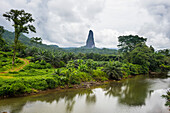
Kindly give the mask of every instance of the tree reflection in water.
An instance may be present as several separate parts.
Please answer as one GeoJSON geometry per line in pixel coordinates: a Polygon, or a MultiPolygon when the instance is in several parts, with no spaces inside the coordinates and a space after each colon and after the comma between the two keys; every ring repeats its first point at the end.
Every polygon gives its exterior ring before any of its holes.
{"type": "MultiPolygon", "coordinates": [[[[9,103],[8,101],[2,100],[0,102],[0,111],[2,106],[2,109],[4,106],[10,106],[10,108],[10,110],[7,110],[7,112],[14,113],[18,113],[22,112],[23,107],[28,103],[33,103],[38,101],[43,102],[50,103],[50,104],[54,102],[55,100],[57,104],[60,100],[64,100],[66,105],[66,107],[65,108],[67,113],[71,113],[73,109],[76,102],[76,97],[81,97],[85,95],[86,97],[86,103],[95,103],[96,101],[96,97],[92,90],[90,89],[83,89],[81,90],[71,90],[60,92],[54,92],[43,95],[36,96],[38,95],[27,97],[19,98],[19,100],[16,98],[12,99],[11,98],[9,103]],[[10,103],[10,105],[8,104],[10,103]]],[[[9,108],[9,107],[6,107],[8,108],[9,108]]]]}
{"type": "Polygon", "coordinates": [[[89,95],[91,94],[87,94],[86,97],[86,103],[89,104],[95,104],[96,102],[96,95],[95,94],[89,95]]]}
{"type": "Polygon", "coordinates": [[[85,90],[81,90],[67,93],[69,94],[64,96],[66,105],[66,109],[67,113],[71,113],[73,109],[75,102],[76,102],[75,99],[76,96],[81,97],[84,95],[86,95],[86,103],[95,103],[96,101],[96,97],[94,93],[93,95],[93,91],[91,89],[87,89],[85,90]]]}
{"type": "Polygon", "coordinates": [[[105,88],[103,89],[106,91],[105,95],[111,97],[109,96],[118,97],[118,99],[119,103],[124,104],[135,106],[145,105],[145,100],[147,97],[149,93],[148,89],[150,85],[149,81],[146,80],[146,79],[138,77],[134,78],[136,79],[127,79],[121,82],[115,82],[110,84],[105,88]]]}

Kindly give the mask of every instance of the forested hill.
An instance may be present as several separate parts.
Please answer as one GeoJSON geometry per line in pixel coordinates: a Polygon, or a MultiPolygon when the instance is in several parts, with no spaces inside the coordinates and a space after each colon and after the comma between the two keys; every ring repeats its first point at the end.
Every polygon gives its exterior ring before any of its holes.
{"type": "MultiPolygon", "coordinates": [[[[78,48],[60,48],[60,47],[56,45],[52,45],[40,44],[31,43],[30,38],[29,38],[26,36],[22,34],[21,34],[19,38],[19,41],[28,47],[36,46],[37,47],[42,49],[53,50],[58,50],[67,52],[80,53],[91,53],[106,54],[117,54],[117,50],[116,49],[112,49],[102,48],[104,49],[96,48],[97,47],[93,48],[80,47],[78,48]]],[[[4,38],[5,40],[9,45],[13,45],[14,41],[14,36],[15,36],[14,32],[11,32],[7,30],[5,30],[5,31],[2,36],[3,36],[3,40],[4,38]]]]}
{"type": "MultiPolygon", "coordinates": [[[[38,48],[47,49],[55,49],[60,50],[62,49],[57,46],[58,45],[53,45],[39,44],[31,43],[30,38],[29,38],[26,36],[22,34],[21,34],[19,38],[19,41],[25,45],[29,47],[33,46],[37,46],[38,48]]],[[[15,36],[14,32],[11,32],[7,30],[5,30],[5,31],[2,36],[3,36],[3,39],[10,45],[12,45],[14,42],[14,36],[15,36]]]]}
{"type": "Polygon", "coordinates": [[[65,51],[77,53],[92,53],[105,54],[115,54],[116,55],[117,54],[117,50],[115,49],[102,48],[102,49],[94,47],[96,48],[94,48],[81,47],[79,48],[63,48],[65,51]]]}

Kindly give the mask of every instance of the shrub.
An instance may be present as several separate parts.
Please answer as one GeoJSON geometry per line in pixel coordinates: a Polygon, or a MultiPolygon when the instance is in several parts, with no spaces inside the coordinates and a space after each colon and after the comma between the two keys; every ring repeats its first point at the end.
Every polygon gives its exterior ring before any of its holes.
{"type": "Polygon", "coordinates": [[[38,79],[30,85],[32,86],[32,87],[39,90],[44,90],[48,88],[48,85],[46,81],[42,79],[38,79]]]}
{"type": "Polygon", "coordinates": [[[41,60],[40,64],[42,65],[46,65],[46,61],[45,60],[41,60]]]}
{"type": "Polygon", "coordinates": [[[46,78],[46,81],[48,85],[48,88],[52,89],[53,88],[57,87],[58,83],[57,85],[57,81],[54,80],[54,78],[46,78]]]}
{"type": "Polygon", "coordinates": [[[93,70],[92,76],[95,80],[100,81],[104,81],[109,79],[107,78],[109,78],[105,72],[100,70],[101,69],[96,69],[98,70],[93,70]]]}
{"type": "Polygon", "coordinates": [[[89,72],[89,70],[87,66],[88,65],[84,65],[82,64],[78,66],[78,70],[84,72],[89,72]]]}
{"type": "Polygon", "coordinates": [[[0,88],[0,96],[3,96],[10,95],[9,88],[10,90],[10,85],[8,84],[3,84],[0,88]]]}
{"type": "Polygon", "coordinates": [[[33,68],[34,69],[45,69],[52,68],[51,64],[47,63],[44,65],[44,60],[43,62],[42,60],[43,63],[39,63],[39,61],[36,61],[34,64],[33,62],[28,65],[25,67],[24,68],[24,69],[28,69],[29,70],[33,68]],[[43,65],[42,66],[42,64],[43,64],[43,65]]]}
{"type": "Polygon", "coordinates": [[[10,74],[18,74],[18,72],[16,71],[9,71],[10,74]]]}
{"type": "Polygon", "coordinates": [[[136,65],[138,64],[126,63],[128,64],[123,64],[121,68],[122,70],[123,75],[124,77],[128,77],[130,75],[144,74],[148,73],[149,68],[146,66],[136,65]]]}
{"type": "Polygon", "coordinates": [[[21,94],[25,92],[27,88],[23,83],[17,82],[11,85],[9,91],[11,96],[12,95],[21,94]]]}
{"type": "Polygon", "coordinates": [[[62,86],[66,85],[67,83],[68,85],[68,78],[64,76],[58,76],[58,84],[62,86]]]}
{"type": "Polygon", "coordinates": [[[74,72],[73,74],[72,72],[69,80],[69,83],[74,84],[80,84],[80,78],[77,72],[74,72]]]}

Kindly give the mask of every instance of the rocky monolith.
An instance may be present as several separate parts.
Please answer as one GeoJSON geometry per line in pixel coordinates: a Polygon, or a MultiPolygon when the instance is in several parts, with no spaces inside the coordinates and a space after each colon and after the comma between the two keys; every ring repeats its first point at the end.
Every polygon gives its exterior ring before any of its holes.
{"type": "Polygon", "coordinates": [[[91,29],[89,32],[88,38],[86,42],[86,47],[90,48],[94,48],[95,46],[93,34],[93,31],[91,29]]]}

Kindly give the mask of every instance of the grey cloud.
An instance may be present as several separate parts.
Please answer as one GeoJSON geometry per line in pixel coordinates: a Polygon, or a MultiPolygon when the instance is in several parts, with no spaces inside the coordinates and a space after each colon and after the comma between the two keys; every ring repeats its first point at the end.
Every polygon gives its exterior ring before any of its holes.
{"type": "Polygon", "coordinates": [[[149,23],[145,23],[141,28],[139,32],[139,34],[147,36],[150,38],[148,43],[151,44],[152,44],[157,48],[163,48],[167,47],[170,48],[170,44],[169,46],[170,40],[170,8],[170,1],[166,0],[152,0],[148,1],[144,0],[142,1],[143,7],[145,7],[149,14],[153,17],[154,21],[149,23]]]}
{"type": "MultiPolygon", "coordinates": [[[[40,36],[49,43],[55,43],[62,47],[82,46],[84,45],[88,35],[88,30],[91,29],[94,31],[96,44],[97,47],[106,47],[113,48],[117,47],[117,38],[119,35],[130,34],[129,30],[140,35],[148,38],[148,44],[152,45],[157,48],[170,47],[169,43],[170,43],[170,0],[129,0],[125,1],[111,0],[1,0],[0,14],[8,11],[13,8],[22,9],[33,14],[33,18],[35,18],[35,22],[34,24],[38,32],[35,34],[30,33],[29,36],[40,36]]],[[[4,26],[8,29],[12,30],[11,24],[8,22],[0,15],[0,24],[4,26]]]]}

